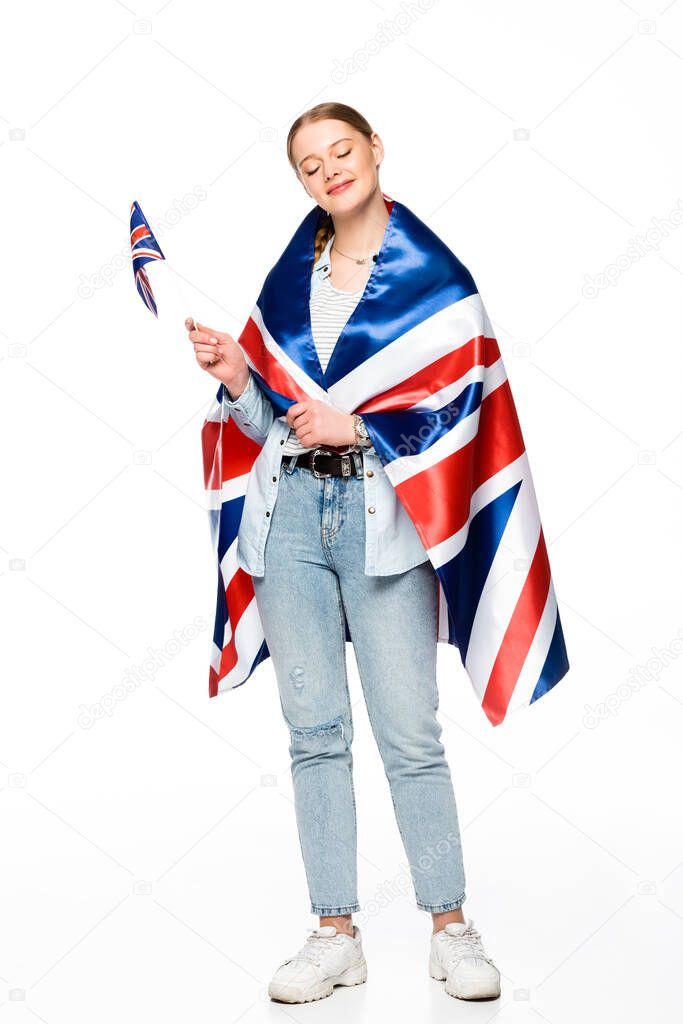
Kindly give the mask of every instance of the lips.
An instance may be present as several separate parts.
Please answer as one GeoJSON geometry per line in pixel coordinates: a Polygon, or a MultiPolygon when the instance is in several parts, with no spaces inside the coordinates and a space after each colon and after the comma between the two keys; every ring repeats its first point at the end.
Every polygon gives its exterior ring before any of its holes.
{"type": "Polygon", "coordinates": [[[343,189],[352,183],[352,179],[341,183],[333,187],[328,191],[328,195],[334,194],[339,191],[343,189]]]}

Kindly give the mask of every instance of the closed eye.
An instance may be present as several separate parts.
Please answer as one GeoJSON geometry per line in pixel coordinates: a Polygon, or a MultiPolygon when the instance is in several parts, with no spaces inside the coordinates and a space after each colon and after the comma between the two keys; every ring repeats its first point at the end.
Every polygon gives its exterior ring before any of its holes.
{"type": "MultiPolygon", "coordinates": [[[[349,155],[351,151],[352,150],[350,150],[346,152],[341,154],[337,154],[338,159],[339,158],[343,158],[349,155]]],[[[306,176],[310,176],[316,173],[319,168],[320,167],[316,167],[314,171],[305,172],[306,176]]]]}

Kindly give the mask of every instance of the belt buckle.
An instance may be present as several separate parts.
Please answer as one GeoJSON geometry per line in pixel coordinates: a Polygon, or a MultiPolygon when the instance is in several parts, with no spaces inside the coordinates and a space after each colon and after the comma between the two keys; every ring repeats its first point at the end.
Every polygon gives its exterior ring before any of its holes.
{"type": "Polygon", "coordinates": [[[310,454],[310,467],[315,477],[320,478],[328,478],[332,476],[332,472],[318,472],[315,468],[315,458],[318,453],[332,455],[332,452],[323,448],[317,448],[310,454]]]}

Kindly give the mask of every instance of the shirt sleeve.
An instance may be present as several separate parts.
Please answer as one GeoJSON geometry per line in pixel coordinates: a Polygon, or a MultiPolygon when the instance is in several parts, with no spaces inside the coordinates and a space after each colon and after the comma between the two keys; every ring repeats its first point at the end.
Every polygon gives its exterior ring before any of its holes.
{"type": "Polygon", "coordinates": [[[244,434],[262,444],[266,438],[274,419],[274,410],[271,402],[257,383],[253,375],[250,371],[247,385],[237,399],[231,399],[229,390],[224,383],[223,388],[223,400],[232,417],[244,434]]]}
{"type": "Polygon", "coordinates": [[[229,406],[233,406],[240,402],[244,403],[248,399],[250,395],[253,396],[255,385],[252,373],[249,370],[248,380],[245,387],[238,398],[233,399],[228,387],[224,383],[224,393],[226,401],[229,406]]]}

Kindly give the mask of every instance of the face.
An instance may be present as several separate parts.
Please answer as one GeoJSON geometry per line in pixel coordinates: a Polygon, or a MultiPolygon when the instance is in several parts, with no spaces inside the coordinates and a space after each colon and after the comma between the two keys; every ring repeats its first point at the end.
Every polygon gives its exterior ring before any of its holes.
{"type": "Polygon", "coordinates": [[[373,133],[371,142],[344,121],[327,119],[305,125],[297,132],[292,145],[292,154],[297,166],[298,177],[307,193],[323,208],[333,215],[350,211],[369,197],[378,187],[379,166],[383,158],[383,146],[377,133],[373,133]]]}

